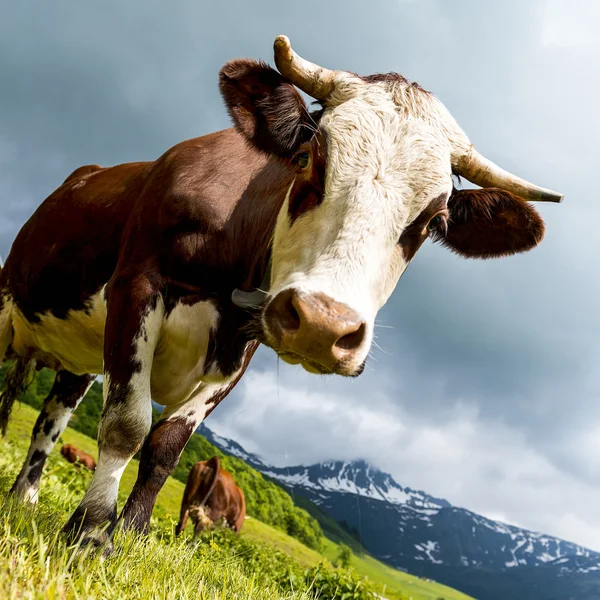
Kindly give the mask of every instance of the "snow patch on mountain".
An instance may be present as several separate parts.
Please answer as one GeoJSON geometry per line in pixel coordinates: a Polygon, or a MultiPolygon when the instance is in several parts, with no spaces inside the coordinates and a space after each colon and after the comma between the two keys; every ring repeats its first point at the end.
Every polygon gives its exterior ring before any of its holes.
{"type": "Polygon", "coordinates": [[[438,542],[429,541],[419,544],[414,544],[417,551],[426,555],[430,562],[437,564],[443,564],[443,561],[437,559],[431,554],[434,552],[439,552],[439,546],[438,542]]]}
{"type": "Polygon", "coordinates": [[[435,514],[441,508],[449,506],[446,501],[429,496],[423,492],[402,487],[388,474],[382,472],[362,460],[349,462],[337,461],[323,462],[317,465],[282,468],[271,468],[263,470],[264,474],[285,484],[323,492],[335,492],[347,494],[351,494],[383,501],[396,505],[405,505],[425,515],[435,514]]]}

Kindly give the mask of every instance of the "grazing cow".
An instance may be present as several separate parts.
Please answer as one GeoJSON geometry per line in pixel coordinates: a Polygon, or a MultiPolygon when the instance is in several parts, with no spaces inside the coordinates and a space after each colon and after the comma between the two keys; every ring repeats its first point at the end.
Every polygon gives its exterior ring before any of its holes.
{"type": "Polygon", "coordinates": [[[240,531],[246,515],[246,507],[244,493],[235,483],[232,475],[220,467],[220,460],[215,456],[209,460],[197,462],[189,472],[181,506],[180,519],[176,528],[176,535],[180,534],[185,528],[189,516],[194,524],[194,539],[200,531],[212,528],[220,523],[238,533],[240,531]]]}
{"type": "Polygon", "coordinates": [[[92,456],[70,444],[64,444],[61,449],[61,455],[68,461],[75,464],[75,466],[82,466],[94,472],[96,468],[96,461],[92,456]]]}
{"type": "Polygon", "coordinates": [[[562,196],[513,176],[480,155],[442,103],[430,93],[396,73],[364,76],[321,68],[296,55],[285,35],[274,43],[276,70],[249,58],[229,61],[220,71],[218,86],[235,127],[177,144],[155,161],[78,168],[44,201],[18,233],[0,277],[0,354],[15,359],[13,375],[30,373],[33,363],[57,370],[57,377],[33,432],[30,452],[12,490],[23,496],[36,489],[44,460],[97,373],[104,374],[104,407],[98,434],[99,462],[88,489],[64,529],[96,544],[107,541],[117,519],[117,494],[122,473],[133,455],[142,447],[138,478],[122,513],[124,525],[145,532],[158,493],[196,427],[235,386],[261,341],[285,360],[312,373],[358,376],[363,370],[372,341],[375,318],[422,243],[429,237],[466,258],[499,258],[534,248],[544,236],[544,222],[527,200],[560,201],[562,196]],[[454,190],[453,174],[479,185],[484,189],[454,190]],[[167,407],[151,431],[151,399],[167,407]],[[297,88],[319,101],[320,107],[311,113],[297,88]]]}

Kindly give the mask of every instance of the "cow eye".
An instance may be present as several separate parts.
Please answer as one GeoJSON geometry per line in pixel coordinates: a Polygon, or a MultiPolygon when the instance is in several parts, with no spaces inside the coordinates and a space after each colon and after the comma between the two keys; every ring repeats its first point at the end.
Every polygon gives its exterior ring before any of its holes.
{"type": "Polygon", "coordinates": [[[435,215],[429,222],[427,226],[427,228],[429,232],[433,232],[439,228],[443,223],[444,219],[442,215],[435,215]]]}
{"type": "Polygon", "coordinates": [[[305,152],[301,152],[303,153],[299,153],[296,157],[296,161],[295,161],[297,165],[301,170],[305,170],[309,166],[310,162],[310,157],[309,153],[305,152]]]}

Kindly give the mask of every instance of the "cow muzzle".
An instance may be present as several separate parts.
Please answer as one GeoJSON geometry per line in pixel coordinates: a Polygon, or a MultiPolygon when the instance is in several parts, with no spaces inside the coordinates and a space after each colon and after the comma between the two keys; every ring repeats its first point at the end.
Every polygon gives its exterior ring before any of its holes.
{"type": "Polygon", "coordinates": [[[263,315],[263,320],[269,343],[283,360],[290,364],[300,364],[311,373],[355,376],[361,373],[365,362],[361,358],[367,338],[367,325],[356,311],[322,293],[310,293],[292,289],[286,289],[275,296],[267,306],[263,315]]]}

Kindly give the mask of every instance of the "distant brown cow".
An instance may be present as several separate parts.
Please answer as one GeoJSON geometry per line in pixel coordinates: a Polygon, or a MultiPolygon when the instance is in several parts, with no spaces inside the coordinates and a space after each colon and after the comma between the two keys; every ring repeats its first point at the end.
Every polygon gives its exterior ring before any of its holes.
{"type": "Polygon", "coordinates": [[[77,466],[81,465],[94,472],[96,468],[96,460],[90,455],[70,444],[64,444],[61,449],[61,454],[68,461],[75,464],[77,466]]]}
{"type": "Polygon", "coordinates": [[[197,462],[192,468],[189,473],[183,497],[179,523],[176,528],[176,535],[180,534],[185,528],[189,516],[194,525],[194,538],[201,531],[211,528],[220,524],[239,532],[244,521],[246,513],[245,497],[242,491],[235,483],[231,474],[221,468],[219,458],[215,456],[209,460],[197,462]]]}

